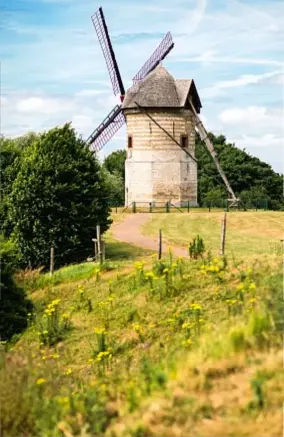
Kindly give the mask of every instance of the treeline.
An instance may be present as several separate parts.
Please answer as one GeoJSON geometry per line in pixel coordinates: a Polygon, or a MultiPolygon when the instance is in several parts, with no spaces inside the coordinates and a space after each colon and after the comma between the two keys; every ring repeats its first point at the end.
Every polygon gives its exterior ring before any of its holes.
{"type": "MultiPolygon", "coordinates": [[[[209,132],[210,138],[217,152],[219,161],[235,193],[240,197],[244,204],[252,202],[256,200],[267,200],[268,207],[271,209],[280,210],[284,209],[283,194],[283,176],[275,172],[270,165],[255,157],[253,157],[244,150],[241,150],[233,144],[228,143],[224,135],[216,136],[209,132]]],[[[222,198],[227,198],[226,191],[222,180],[209,153],[202,143],[198,136],[196,142],[196,157],[198,161],[198,197],[201,204],[209,200],[213,201],[222,198]]]]}

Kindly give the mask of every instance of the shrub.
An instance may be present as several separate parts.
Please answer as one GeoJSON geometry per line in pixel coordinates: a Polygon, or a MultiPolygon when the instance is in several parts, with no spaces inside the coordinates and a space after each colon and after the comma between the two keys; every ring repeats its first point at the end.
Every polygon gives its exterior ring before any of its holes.
{"type": "Polygon", "coordinates": [[[23,290],[17,286],[14,281],[13,276],[15,269],[16,258],[13,244],[0,236],[1,279],[0,288],[1,297],[0,302],[0,337],[2,341],[10,340],[12,336],[21,332],[27,327],[28,316],[32,310],[32,304],[30,300],[28,300],[23,290]]]}
{"type": "Polygon", "coordinates": [[[189,254],[191,259],[196,259],[203,256],[203,255],[205,251],[205,246],[202,238],[197,235],[189,245],[189,254]]]}

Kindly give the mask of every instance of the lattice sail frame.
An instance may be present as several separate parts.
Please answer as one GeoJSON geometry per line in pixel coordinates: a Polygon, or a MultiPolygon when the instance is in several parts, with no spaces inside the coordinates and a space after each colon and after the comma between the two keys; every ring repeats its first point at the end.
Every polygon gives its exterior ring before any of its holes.
{"type": "Polygon", "coordinates": [[[108,30],[102,9],[101,7],[91,18],[94,26],[102,49],[106,62],[112,84],[114,93],[116,95],[120,93],[121,97],[125,95],[125,91],[120,73],[114,52],[112,46],[108,30]]]}
{"type": "Polygon", "coordinates": [[[133,79],[133,83],[135,84],[141,80],[155,68],[167,55],[172,49],[174,45],[171,34],[172,33],[168,32],[159,45],[148,60],[146,62],[139,71],[134,77],[133,79]]]}
{"type": "Polygon", "coordinates": [[[87,141],[89,144],[90,148],[96,152],[99,152],[104,146],[115,134],[122,126],[125,122],[125,118],[123,114],[121,109],[121,105],[116,105],[113,109],[99,126],[95,130],[90,136],[87,141]]]}
{"type": "MultiPolygon", "coordinates": [[[[91,17],[94,26],[104,55],[115,95],[120,94],[122,102],[126,92],[125,91],[111,42],[102,8],[100,7],[98,11],[91,17]]],[[[125,122],[125,118],[122,112],[121,105],[116,105],[104,120],[94,131],[90,136],[87,141],[91,149],[98,153],[104,146],[115,134],[125,122]]],[[[174,46],[173,40],[170,32],[168,32],[162,41],[145,64],[142,67],[133,79],[134,83],[138,82],[142,79],[158,65],[167,55],[174,46]]]]}

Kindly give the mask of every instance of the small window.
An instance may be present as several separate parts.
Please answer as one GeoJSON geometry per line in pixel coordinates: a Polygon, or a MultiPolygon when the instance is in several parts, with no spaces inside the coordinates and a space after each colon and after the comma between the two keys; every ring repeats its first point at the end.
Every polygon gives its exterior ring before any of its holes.
{"type": "Polygon", "coordinates": [[[132,148],[133,146],[133,140],[132,136],[128,136],[128,148],[132,148]]]}
{"type": "Polygon", "coordinates": [[[186,135],[181,135],[181,146],[184,148],[188,147],[188,136],[186,135]]]}

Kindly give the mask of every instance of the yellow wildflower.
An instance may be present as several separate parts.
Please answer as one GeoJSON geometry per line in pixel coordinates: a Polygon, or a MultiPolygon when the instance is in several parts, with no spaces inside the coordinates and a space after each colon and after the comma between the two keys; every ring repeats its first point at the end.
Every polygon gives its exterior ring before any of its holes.
{"type": "Polygon", "coordinates": [[[38,386],[45,384],[46,380],[45,378],[38,378],[36,382],[36,385],[40,385],[38,386]]]}
{"type": "Polygon", "coordinates": [[[94,328],[94,332],[97,334],[102,334],[106,332],[105,328],[94,328]]]}
{"type": "Polygon", "coordinates": [[[66,369],[65,374],[66,375],[71,375],[73,373],[71,368],[67,368],[69,369],[66,369]]]}

